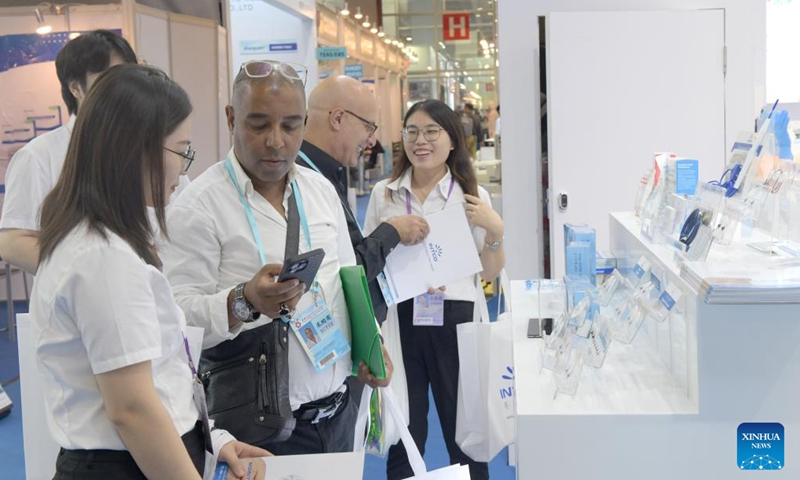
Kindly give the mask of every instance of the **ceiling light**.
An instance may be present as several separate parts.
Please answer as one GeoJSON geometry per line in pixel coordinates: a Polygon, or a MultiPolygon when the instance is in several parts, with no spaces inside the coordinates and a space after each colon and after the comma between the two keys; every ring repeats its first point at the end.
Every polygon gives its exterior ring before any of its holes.
{"type": "Polygon", "coordinates": [[[411,36],[407,36],[409,37],[406,37],[406,41],[408,42],[412,42],[413,38],[411,36]]]}
{"type": "Polygon", "coordinates": [[[481,18],[481,14],[479,13],[478,12],[475,16],[477,17],[475,18],[481,18]]]}
{"type": "Polygon", "coordinates": [[[377,35],[381,38],[385,37],[385,32],[383,30],[382,26],[381,26],[378,31],[377,35]]]}
{"type": "Polygon", "coordinates": [[[493,49],[495,48],[495,44],[494,43],[491,43],[490,42],[489,47],[493,49]]]}
{"type": "Polygon", "coordinates": [[[399,42],[395,39],[393,40],[391,40],[391,44],[395,46],[397,46],[399,42]]]}
{"type": "Polygon", "coordinates": [[[44,17],[39,8],[38,7],[34,9],[34,13],[36,17],[38,23],[38,27],[36,29],[36,33],[42,35],[49,34],[52,30],[52,26],[45,23],[44,17]]]}
{"type": "Polygon", "coordinates": [[[444,49],[446,48],[446,45],[442,42],[440,40],[439,44],[443,50],[444,49]]]}
{"type": "Polygon", "coordinates": [[[369,28],[371,25],[370,21],[369,23],[369,19],[368,14],[364,19],[362,26],[365,28],[369,28]]]}
{"type": "Polygon", "coordinates": [[[360,6],[358,6],[357,9],[356,14],[355,12],[354,17],[357,20],[359,20],[364,17],[363,16],[361,12],[360,6]]]}
{"type": "Polygon", "coordinates": [[[474,79],[471,77],[472,76],[468,77],[467,78],[468,81],[472,81],[474,79]]]}
{"type": "Polygon", "coordinates": [[[371,29],[370,28],[370,32],[374,34],[378,33],[378,29],[377,27],[373,25],[371,29]]]}
{"type": "Polygon", "coordinates": [[[427,68],[430,72],[431,71],[433,70],[432,66],[428,66],[427,68]]]}
{"type": "Polygon", "coordinates": [[[344,16],[348,16],[350,13],[349,9],[348,8],[348,4],[346,3],[345,2],[344,7],[341,11],[340,9],[340,14],[344,16]]]}
{"type": "Polygon", "coordinates": [[[493,12],[489,12],[487,13],[489,16],[493,16],[494,14],[493,12]]]}
{"type": "Polygon", "coordinates": [[[389,37],[387,37],[383,39],[386,44],[390,44],[391,43],[391,39],[389,37]]]}
{"type": "Polygon", "coordinates": [[[405,44],[402,42],[398,42],[397,46],[402,49],[403,47],[404,49],[405,44]]]}

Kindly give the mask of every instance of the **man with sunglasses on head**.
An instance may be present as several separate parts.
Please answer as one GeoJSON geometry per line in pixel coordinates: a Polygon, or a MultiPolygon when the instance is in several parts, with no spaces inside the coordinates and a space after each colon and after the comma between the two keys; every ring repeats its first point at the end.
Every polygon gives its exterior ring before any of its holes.
{"type": "Polygon", "coordinates": [[[356,254],[357,263],[364,267],[377,320],[382,324],[387,314],[387,300],[391,301],[391,294],[387,289],[381,274],[385,267],[386,258],[399,243],[410,245],[422,241],[429,232],[429,227],[424,218],[416,215],[404,215],[391,218],[379,226],[368,236],[364,237],[347,200],[347,177],[345,167],[355,167],[363,150],[376,146],[376,138],[378,107],[376,98],[368,88],[357,80],[347,76],[332,76],[319,83],[311,93],[308,102],[308,121],[303,143],[297,160],[298,164],[315,170],[325,176],[334,186],[346,215],[349,236],[356,254]]]}
{"type": "MultiPolygon", "coordinates": [[[[173,204],[167,218],[171,243],[163,252],[164,271],[189,324],[205,328],[203,347],[205,359],[228,355],[248,338],[264,334],[264,342],[274,341],[266,332],[277,331],[283,345],[288,345],[288,399],[296,423],[290,437],[281,443],[268,438],[256,443],[277,455],[341,452],[352,450],[357,407],[348,396],[345,380],[352,371],[349,318],[339,275],[340,266],[355,265],[355,256],[347,234],[347,220],[335,190],[324,177],[308,169],[294,166],[305,130],[306,108],[304,84],[307,71],[304,67],[269,61],[253,61],[244,64],[234,81],[231,105],[226,107],[227,122],[233,138],[233,147],[226,158],[199,176],[173,204]],[[284,262],[317,249],[324,250],[324,258],[311,286],[294,279],[278,281],[284,262]],[[317,326],[320,337],[318,345],[309,345],[302,329],[311,321],[317,326]],[[347,345],[331,356],[325,349],[333,338],[342,338],[347,345]]],[[[386,386],[391,376],[391,363],[387,356],[387,380],[378,381],[364,364],[360,365],[358,379],[373,386],[386,386]]],[[[243,418],[241,422],[253,422],[253,418],[243,418]]],[[[237,429],[227,427],[235,436],[237,429]]],[[[249,401],[242,392],[242,402],[249,401]]]]}
{"type": "Polygon", "coordinates": [[[78,110],[86,95],[99,75],[112,66],[125,63],[137,63],[136,55],[126,40],[112,32],[104,30],[96,30],[84,34],[68,42],[57,55],[55,62],[56,72],[61,85],[61,94],[70,116],[67,124],[34,139],[13,155],[6,172],[6,189],[0,226],[0,255],[5,261],[21,268],[31,274],[35,274],[39,263],[39,248],[38,244],[39,226],[38,214],[45,197],[54,187],[60,175],[78,110]]]}

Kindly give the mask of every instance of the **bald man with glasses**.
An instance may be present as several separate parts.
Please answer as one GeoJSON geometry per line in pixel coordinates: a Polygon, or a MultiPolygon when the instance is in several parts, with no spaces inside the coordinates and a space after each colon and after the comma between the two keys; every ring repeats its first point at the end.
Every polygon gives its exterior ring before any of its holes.
{"type": "Polygon", "coordinates": [[[356,167],[359,157],[365,149],[374,147],[376,139],[378,107],[377,100],[370,90],[359,81],[347,76],[332,76],[319,83],[311,93],[308,100],[308,121],[297,163],[302,166],[314,169],[326,177],[334,186],[344,209],[351,242],[355,251],[357,263],[364,267],[377,320],[382,324],[387,314],[387,295],[381,287],[383,281],[382,274],[388,254],[400,243],[408,245],[422,241],[429,232],[428,224],[422,217],[415,215],[404,215],[391,218],[377,228],[368,236],[363,236],[355,216],[347,201],[347,180],[345,167],[356,167]]]}

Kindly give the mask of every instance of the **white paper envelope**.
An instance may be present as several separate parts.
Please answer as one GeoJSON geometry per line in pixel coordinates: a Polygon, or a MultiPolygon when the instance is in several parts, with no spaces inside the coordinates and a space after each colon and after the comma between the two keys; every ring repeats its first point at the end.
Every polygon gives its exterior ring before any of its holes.
{"type": "Polygon", "coordinates": [[[387,257],[385,273],[398,303],[426,292],[430,286],[436,288],[475,274],[482,270],[482,266],[465,213],[463,205],[459,204],[445,209],[425,217],[430,227],[430,233],[422,243],[410,246],[400,245],[387,257]]]}

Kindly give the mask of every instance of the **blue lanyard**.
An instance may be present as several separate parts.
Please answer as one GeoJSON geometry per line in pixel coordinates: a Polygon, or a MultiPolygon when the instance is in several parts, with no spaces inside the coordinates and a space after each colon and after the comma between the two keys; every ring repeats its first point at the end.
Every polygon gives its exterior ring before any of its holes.
{"type": "MultiPolygon", "coordinates": [[[[237,180],[235,174],[230,158],[228,156],[225,160],[225,167],[229,176],[237,190],[241,204],[243,205],[248,222],[259,253],[259,258],[263,266],[267,263],[265,251],[263,245],[251,207],[244,194],[244,193],[237,180]]],[[[299,188],[295,179],[290,183],[294,193],[293,197],[297,206],[300,219],[309,248],[312,249],[310,232],[299,188]]]]}
{"type": "MultiPolygon", "coordinates": [[[[355,224],[359,230],[362,237],[364,237],[364,234],[360,224],[355,217],[350,207],[343,202],[341,202],[344,210],[355,224]]],[[[310,167],[318,173],[324,176],[324,175],[321,171],[309,157],[303,152],[299,150],[298,154],[310,167]]]]}

